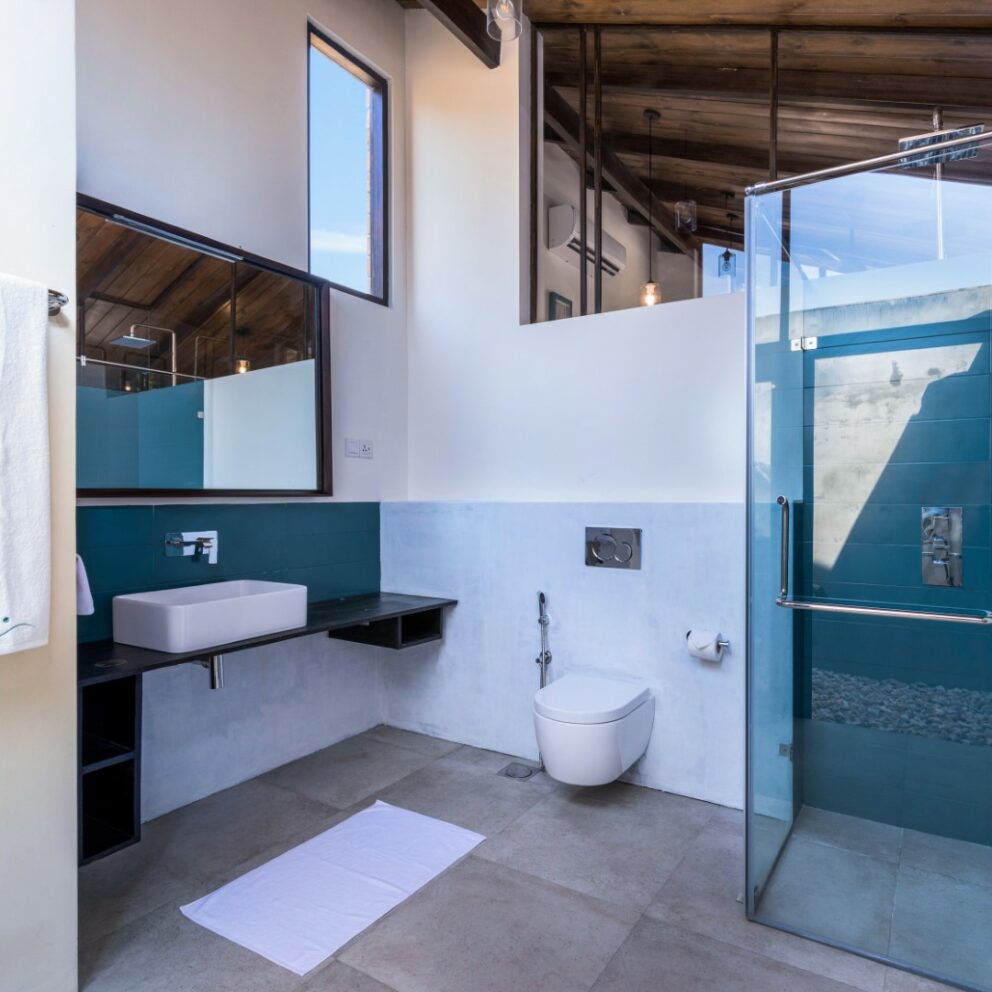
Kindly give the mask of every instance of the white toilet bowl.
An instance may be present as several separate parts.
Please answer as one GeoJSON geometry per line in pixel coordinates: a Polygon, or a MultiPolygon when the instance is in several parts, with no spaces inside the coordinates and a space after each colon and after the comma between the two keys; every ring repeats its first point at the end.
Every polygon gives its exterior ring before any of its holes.
{"type": "Polygon", "coordinates": [[[654,700],[647,689],[635,684],[609,679],[568,673],[537,692],[534,701],[534,717],[538,743],[547,773],[556,780],[568,784],[586,786],[602,785],[614,781],[645,753],[650,737],[654,718],[654,700]]]}

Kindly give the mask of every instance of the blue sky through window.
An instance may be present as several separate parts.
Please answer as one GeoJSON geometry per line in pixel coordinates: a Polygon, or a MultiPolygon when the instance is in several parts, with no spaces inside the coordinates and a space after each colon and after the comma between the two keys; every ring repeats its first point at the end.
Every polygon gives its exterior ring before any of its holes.
{"type": "Polygon", "coordinates": [[[311,44],[309,55],[310,63],[310,227],[311,271],[340,285],[366,293],[370,292],[370,87],[311,44]]]}

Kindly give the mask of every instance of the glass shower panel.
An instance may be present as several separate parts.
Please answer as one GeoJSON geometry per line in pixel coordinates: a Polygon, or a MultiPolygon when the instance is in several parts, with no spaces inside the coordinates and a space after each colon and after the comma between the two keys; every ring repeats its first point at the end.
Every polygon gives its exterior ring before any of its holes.
{"type": "Polygon", "coordinates": [[[748,910],[752,918],[973,989],[992,990],[992,679],[992,424],[990,353],[992,349],[992,157],[985,147],[968,160],[860,171],[749,198],[751,400],[750,439],[748,910]],[[782,548],[787,551],[787,591],[782,594],[782,548]]]}

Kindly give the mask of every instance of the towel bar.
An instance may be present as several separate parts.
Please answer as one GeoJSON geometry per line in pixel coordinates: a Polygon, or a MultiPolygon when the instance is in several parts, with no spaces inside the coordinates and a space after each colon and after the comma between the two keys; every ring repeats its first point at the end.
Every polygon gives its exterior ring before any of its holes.
{"type": "Polygon", "coordinates": [[[59,314],[63,308],[68,304],[69,300],[67,296],[61,292],[50,289],[48,291],[48,312],[49,316],[55,316],[59,314]]]}

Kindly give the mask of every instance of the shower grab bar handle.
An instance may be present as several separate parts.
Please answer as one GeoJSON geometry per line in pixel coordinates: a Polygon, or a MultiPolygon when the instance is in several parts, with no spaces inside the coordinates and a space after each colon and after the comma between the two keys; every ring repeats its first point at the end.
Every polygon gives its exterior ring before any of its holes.
{"type": "Polygon", "coordinates": [[[816,601],[789,599],[790,502],[784,495],[779,495],[777,502],[781,509],[781,537],[780,590],[775,604],[782,608],[807,612],[881,617],[955,623],[987,625],[992,624],[992,612],[986,611],[972,615],[922,611],[897,608],[838,604],[816,601]]]}
{"type": "Polygon", "coordinates": [[[779,597],[782,601],[788,598],[789,586],[790,525],[790,504],[788,498],[783,495],[777,496],[777,502],[781,509],[780,580],[780,590],[779,597]]]}

